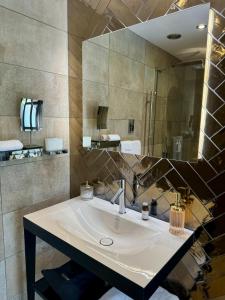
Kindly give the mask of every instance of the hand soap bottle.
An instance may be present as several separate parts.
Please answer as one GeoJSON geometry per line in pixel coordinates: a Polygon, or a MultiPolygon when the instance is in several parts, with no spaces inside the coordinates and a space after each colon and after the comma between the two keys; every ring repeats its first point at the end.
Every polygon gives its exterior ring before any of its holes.
{"type": "Polygon", "coordinates": [[[175,203],[172,204],[170,208],[170,226],[169,230],[172,234],[179,235],[183,233],[184,232],[185,214],[185,209],[183,205],[181,205],[181,198],[180,193],[176,193],[176,199],[175,203]]]}

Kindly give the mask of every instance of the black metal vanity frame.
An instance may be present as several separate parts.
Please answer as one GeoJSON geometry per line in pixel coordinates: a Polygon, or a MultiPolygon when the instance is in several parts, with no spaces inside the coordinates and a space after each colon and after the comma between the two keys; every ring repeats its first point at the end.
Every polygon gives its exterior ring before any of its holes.
{"type": "MultiPolygon", "coordinates": [[[[143,288],[121,275],[77,249],[71,245],[40,227],[24,217],[23,220],[24,227],[25,249],[26,270],[27,278],[27,300],[35,300],[35,290],[40,294],[38,287],[38,282],[35,282],[35,273],[36,251],[36,237],[38,237],[70,258],[74,261],[100,278],[106,281],[111,285],[114,286],[135,300],[148,300],[162,282],[181,259],[199,236],[202,228],[200,226],[187,240],[169,261],[150,282],[145,288],[143,288]]],[[[148,254],[146,252],[146,260],[148,254]]],[[[147,258],[151,260],[151,257],[147,258]]]]}

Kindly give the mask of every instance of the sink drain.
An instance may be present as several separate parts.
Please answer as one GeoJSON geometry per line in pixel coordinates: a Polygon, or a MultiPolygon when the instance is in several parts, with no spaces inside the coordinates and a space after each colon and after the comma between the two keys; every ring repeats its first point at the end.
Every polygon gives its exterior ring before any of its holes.
{"type": "Polygon", "coordinates": [[[99,239],[101,240],[99,241],[101,245],[106,246],[111,246],[113,244],[113,240],[110,238],[101,238],[103,239],[99,239]]]}

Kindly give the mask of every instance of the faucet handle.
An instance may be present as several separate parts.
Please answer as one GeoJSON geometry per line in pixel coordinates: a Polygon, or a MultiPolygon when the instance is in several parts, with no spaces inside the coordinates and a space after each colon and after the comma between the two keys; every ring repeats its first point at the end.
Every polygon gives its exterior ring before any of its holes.
{"type": "Polygon", "coordinates": [[[113,205],[115,202],[122,193],[123,193],[124,189],[120,187],[118,191],[117,192],[110,201],[113,205]]]}

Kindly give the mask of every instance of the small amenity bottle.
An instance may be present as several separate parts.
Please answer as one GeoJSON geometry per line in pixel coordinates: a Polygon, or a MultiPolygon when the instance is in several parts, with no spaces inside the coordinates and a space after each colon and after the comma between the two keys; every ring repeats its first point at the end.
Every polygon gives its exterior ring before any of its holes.
{"type": "Polygon", "coordinates": [[[85,184],[81,184],[80,189],[80,195],[83,200],[88,200],[93,199],[93,186],[89,185],[88,182],[87,180],[85,184]]]}
{"type": "Polygon", "coordinates": [[[149,218],[149,204],[147,202],[143,202],[142,205],[142,219],[144,220],[148,220],[149,218]]]}
{"type": "Polygon", "coordinates": [[[170,233],[174,234],[175,235],[179,235],[183,233],[184,232],[185,214],[185,209],[183,205],[181,205],[181,198],[180,193],[176,193],[176,199],[175,203],[172,204],[170,208],[170,227],[169,229],[170,233]]]}

